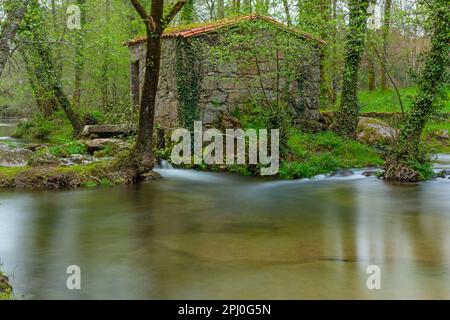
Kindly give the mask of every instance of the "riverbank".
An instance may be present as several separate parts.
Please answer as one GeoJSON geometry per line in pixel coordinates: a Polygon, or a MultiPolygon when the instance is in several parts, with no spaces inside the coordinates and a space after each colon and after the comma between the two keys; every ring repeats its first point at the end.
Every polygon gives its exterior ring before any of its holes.
{"type": "Polygon", "coordinates": [[[114,170],[113,163],[108,161],[100,161],[102,162],[82,165],[75,165],[66,167],[58,166],[43,166],[33,167],[29,166],[21,167],[4,167],[0,168],[0,188],[37,189],[46,189],[50,190],[83,187],[107,186],[134,183],[134,177],[125,171],[114,170]]]}
{"type": "MultiPolygon", "coordinates": [[[[136,181],[132,173],[116,169],[115,161],[131,149],[133,137],[126,138],[73,140],[71,127],[62,115],[55,115],[54,119],[46,120],[38,117],[30,121],[20,123],[14,133],[8,132],[22,140],[4,139],[0,142],[0,188],[41,189],[63,189],[81,187],[107,186],[132,183],[136,181]],[[39,138],[43,143],[25,143],[39,138]]],[[[348,170],[369,168],[369,172],[380,172],[384,164],[384,158],[398,130],[387,122],[378,119],[362,117],[358,129],[358,140],[344,139],[328,131],[313,133],[302,132],[290,125],[282,129],[282,139],[280,149],[280,167],[277,178],[284,180],[306,179],[325,174],[331,175],[348,170]]],[[[449,123],[433,123],[428,126],[424,138],[431,154],[450,153],[450,145],[448,137],[449,123]]],[[[261,165],[186,165],[181,168],[217,172],[230,172],[248,176],[259,176],[261,165]]],[[[243,113],[232,120],[244,128],[258,128],[266,115],[243,113]]],[[[170,161],[171,145],[168,138],[165,148],[156,152],[158,159],[170,161]]],[[[149,173],[146,179],[158,179],[157,174],[149,173]]],[[[447,176],[447,171],[436,172],[436,177],[447,176]]],[[[222,122],[218,127],[225,127],[222,122]]]]}

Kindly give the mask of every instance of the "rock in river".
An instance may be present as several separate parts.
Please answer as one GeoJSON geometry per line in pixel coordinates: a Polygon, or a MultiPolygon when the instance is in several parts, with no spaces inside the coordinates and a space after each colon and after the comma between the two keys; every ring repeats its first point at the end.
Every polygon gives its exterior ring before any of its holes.
{"type": "Polygon", "coordinates": [[[31,157],[32,153],[31,151],[23,148],[18,148],[9,146],[4,144],[0,144],[0,166],[10,167],[21,166],[25,166],[31,157]]]}

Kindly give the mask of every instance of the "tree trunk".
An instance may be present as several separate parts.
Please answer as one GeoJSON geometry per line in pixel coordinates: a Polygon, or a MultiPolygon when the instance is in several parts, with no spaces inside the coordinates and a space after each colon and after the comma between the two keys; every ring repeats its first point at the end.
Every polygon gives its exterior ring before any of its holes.
{"type": "Polygon", "coordinates": [[[283,4],[286,17],[286,19],[288,26],[291,26],[292,24],[292,20],[289,8],[288,0],[283,0],[283,4]]]}
{"type": "MultiPolygon", "coordinates": [[[[382,64],[387,67],[388,45],[388,38],[390,30],[391,14],[392,0],[385,0],[384,15],[384,20],[382,32],[382,64]]],[[[382,67],[381,70],[381,88],[384,92],[387,88],[387,77],[386,73],[382,67]]]]}
{"type": "Polygon", "coordinates": [[[167,15],[163,17],[164,7],[164,0],[152,0],[150,15],[147,15],[144,8],[138,0],[130,0],[146,25],[147,41],[146,64],[144,82],[140,105],[138,134],[136,144],[131,156],[131,158],[127,166],[134,170],[136,176],[140,176],[144,173],[153,169],[154,163],[153,147],[154,115],[157,91],[159,80],[161,53],[161,37],[164,30],[167,25],[183,7],[186,3],[186,0],[180,0],[174,5],[167,15]]]}
{"type": "Polygon", "coordinates": [[[336,71],[338,64],[336,49],[337,43],[336,38],[338,34],[337,19],[337,0],[332,0],[332,20],[333,24],[332,29],[332,34],[331,38],[332,44],[331,62],[334,67],[331,77],[332,77],[331,82],[331,90],[330,99],[333,106],[336,102],[337,98],[338,82],[338,75],[336,71]]]}
{"type": "Polygon", "coordinates": [[[225,13],[224,0],[218,0],[217,11],[217,18],[220,19],[224,19],[225,17],[225,13]]]}
{"type": "MultiPolygon", "coordinates": [[[[366,49],[367,66],[368,86],[368,90],[373,92],[376,88],[375,64],[374,55],[373,51],[372,51],[370,45],[369,47],[367,44],[366,49]]],[[[369,38],[372,34],[373,33],[368,34],[369,38]]]]}
{"type": "Polygon", "coordinates": [[[440,92],[442,92],[448,71],[450,43],[450,26],[448,22],[450,19],[450,14],[448,10],[448,0],[435,0],[426,3],[430,11],[429,20],[431,28],[431,47],[426,60],[424,69],[421,74],[418,85],[418,92],[412,107],[406,116],[400,131],[400,135],[395,145],[388,158],[385,174],[385,179],[389,181],[412,182],[432,177],[433,174],[431,168],[426,165],[429,161],[421,147],[421,138],[423,130],[430,118],[436,110],[436,100],[440,92]]]}
{"type": "Polygon", "coordinates": [[[77,0],[77,4],[80,8],[81,12],[81,30],[74,31],[75,33],[75,71],[74,86],[73,101],[74,106],[78,109],[80,108],[81,100],[81,89],[82,75],[84,67],[84,51],[85,33],[84,29],[86,22],[86,11],[85,4],[86,0],[77,0]]]}
{"type": "Polygon", "coordinates": [[[350,0],[349,7],[350,11],[349,30],[347,35],[345,61],[343,76],[343,85],[342,90],[341,103],[332,127],[335,132],[345,137],[355,138],[359,115],[358,88],[359,69],[361,61],[361,57],[364,49],[364,39],[367,26],[368,11],[369,0],[350,0]]]}
{"type": "MultiPolygon", "coordinates": [[[[102,99],[102,109],[107,110],[110,103],[110,96],[109,73],[111,56],[110,51],[110,41],[107,37],[104,43],[103,42],[102,55],[103,59],[101,68],[100,81],[100,87],[102,99]]],[[[105,0],[105,19],[107,24],[109,24],[111,19],[110,15],[111,9],[111,0],[105,0]]]]}
{"type": "Polygon", "coordinates": [[[19,25],[23,18],[26,12],[30,0],[24,0],[14,8],[12,8],[10,12],[7,13],[7,19],[5,23],[2,27],[2,30],[0,36],[0,78],[6,65],[7,61],[9,57],[10,51],[9,43],[13,40],[17,32],[19,25]]]}
{"type": "Polygon", "coordinates": [[[19,33],[19,40],[23,42],[23,56],[30,79],[30,83],[34,91],[36,102],[44,111],[44,115],[51,113],[61,106],[73,128],[75,136],[82,132],[82,124],[78,116],[73,110],[67,97],[63,91],[61,82],[56,70],[54,62],[48,42],[48,37],[44,25],[44,21],[43,10],[38,0],[32,0],[29,5],[29,9],[23,20],[19,33]]]}

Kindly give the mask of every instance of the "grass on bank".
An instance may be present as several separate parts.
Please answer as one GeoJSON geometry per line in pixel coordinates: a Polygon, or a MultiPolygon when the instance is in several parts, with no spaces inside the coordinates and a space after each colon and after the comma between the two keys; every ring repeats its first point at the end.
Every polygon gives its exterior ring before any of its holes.
{"type": "Polygon", "coordinates": [[[287,156],[283,159],[280,171],[280,176],[285,179],[295,179],[310,178],[322,174],[330,173],[342,169],[357,168],[378,167],[383,165],[383,161],[379,153],[371,147],[352,140],[346,140],[331,132],[323,132],[315,134],[296,132],[289,137],[287,143],[289,151],[287,156]]]}
{"type": "MultiPolygon", "coordinates": [[[[379,90],[372,91],[364,90],[360,91],[358,95],[362,113],[371,112],[401,112],[400,104],[399,104],[397,96],[394,89],[390,89],[385,91],[379,90]]],[[[405,110],[405,111],[409,110],[417,93],[417,87],[410,87],[406,88],[400,88],[399,90],[405,110]]],[[[450,87],[447,87],[445,93],[444,92],[445,97],[441,98],[439,102],[440,107],[438,112],[450,113],[450,87]]],[[[329,110],[337,110],[340,103],[340,97],[338,97],[337,101],[329,110]]]]}

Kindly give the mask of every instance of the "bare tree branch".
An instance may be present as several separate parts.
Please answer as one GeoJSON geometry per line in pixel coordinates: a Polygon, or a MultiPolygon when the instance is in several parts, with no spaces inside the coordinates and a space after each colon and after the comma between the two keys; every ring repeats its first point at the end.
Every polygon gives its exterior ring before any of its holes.
{"type": "Polygon", "coordinates": [[[168,14],[164,17],[163,22],[164,20],[164,25],[166,25],[170,23],[187,2],[187,0],[179,0],[171,9],[168,14]]]}
{"type": "Polygon", "coordinates": [[[138,0],[130,0],[136,10],[141,17],[145,22],[149,21],[149,16],[145,10],[145,9],[138,0]]]}

